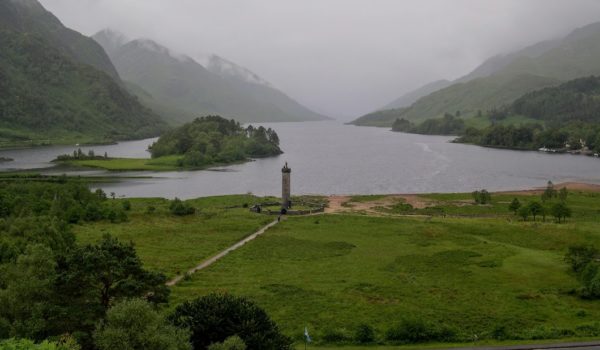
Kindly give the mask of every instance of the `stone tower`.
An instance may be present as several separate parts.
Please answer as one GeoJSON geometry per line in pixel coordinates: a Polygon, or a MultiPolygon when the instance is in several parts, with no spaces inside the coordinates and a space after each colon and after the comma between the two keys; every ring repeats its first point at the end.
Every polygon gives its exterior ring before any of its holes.
{"type": "Polygon", "coordinates": [[[282,169],[282,209],[290,209],[291,205],[291,168],[289,168],[287,163],[287,161],[282,169]]]}

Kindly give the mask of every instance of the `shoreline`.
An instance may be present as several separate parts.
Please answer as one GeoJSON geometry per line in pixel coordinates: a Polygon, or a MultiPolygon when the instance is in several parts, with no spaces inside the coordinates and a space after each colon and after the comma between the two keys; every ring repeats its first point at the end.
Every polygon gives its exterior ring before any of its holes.
{"type": "MultiPolygon", "coordinates": [[[[363,194],[330,194],[326,195],[320,194],[302,194],[305,195],[311,195],[331,197],[342,197],[365,196],[414,196],[434,194],[471,193],[469,192],[456,192],[452,191],[450,192],[422,192],[400,193],[385,193],[363,194]]],[[[600,193],[600,183],[583,182],[573,181],[567,181],[565,182],[555,183],[554,188],[558,190],[566,186],[568,190],[582,191],[589,192],[600,193]]],[[[540,194],[545,190],[546,186],[541,186],[537,187],[520,189],[490,191],[490,193],[503,194],[530,194],[535,195],[540,194]]]]}

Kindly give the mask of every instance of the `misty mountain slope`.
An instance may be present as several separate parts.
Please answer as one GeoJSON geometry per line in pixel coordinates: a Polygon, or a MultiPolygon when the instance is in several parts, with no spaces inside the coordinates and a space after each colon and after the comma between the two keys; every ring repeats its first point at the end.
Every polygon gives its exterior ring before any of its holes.
{"type": "Polygon", "coordinates": [[[268,86],[271,84],[253,72],[219,56],[211,54],[206,65],[206,69],[224,78],[228,78],[236,81],[240,81],[268,86]]]}
{"type": "Polygon", "coordinates": [[[425,85],[402,96],[383,107],[382,110],[395,109],[399,108],[408,107],[421,98],[430,94],[434,92],[442,89],[452,84],[452,82],[445,80],[438,80],[425,85]]]}
{"type": "MultiPolygon", "coordinates": [[[[56,33],[71,33],[66,27],[47,34],[42,31],[31,32],[23,28],[38,27],[37,20],[47,20],[46,11],[35,1],[1,2],[0,43],[0,135],[0,142],[7,144],[32,144],[62,142],[100,142],[154,136],[166,127],[159,117],[143,106],[122,87],[121,83],[105,72],[75,60],[66,48],[68,39],[56,46],[56,33]],[[26,22],[27,26],[15,25],[26,22]]],[[[95,42],[92,47],[102,49],[95,42]]]]}
{"type": "Polygon", "coordinates": [[[548,40],[529,46],[510,54],[493,56],[485,61],[468,74],[452,81],[444,80],[439,80],[425,85],[404,95],[385,106],[380,110],[392,109],[404,107],[408,107],[421,98],[454,84],[467,82],[479,78],[487,77],[501,70],[509,65],[517,58],[522,57],[536,58],[554,48],[560,44],[560,40],[548,40]]]}
{"type": "Polygon", "coordinates": [[[407,108],[395,108],[372,112],[356,119],[348,124],[359,126],[386,127],[391,127],[396,120],[402,118],[403,114],[407,111],[407,108]]]}
{"type": "Polygon", "coordinates": [[[441,116],[445,113],[454,113],[459,110],[463,116],[471,116],[476,114],[478,110],[487,110],[508,104],[528,92],[559,84],[565,81],[587,76],[600,74],[600,23],[595,23],[575,30],[562,39],[542,42],[505,56],[499,56],[488,60],[468,75],[459,79],[452,85],[423,97],[414,103],[401,117],[416,122],[441,116]]]}
{"type": "Polygon", "coordinates": [[[138,95],[142,101],[150,106],[172,123],[182,123],[201,115],[217,114],[243,122],[274,122],[320,120],[326,118],[306,108],[271,86],[255,74],[217,56],[213,56],[208,64],[209,70],[188,56],[175,54],[167,48],[153,41],[142,39],[130,41],[116,49],[112,46],[119,41],[110,37],[111,31],[103,31],[94,36],[110,55],[122,79],[138,86],[151,96],[138,95]]]}

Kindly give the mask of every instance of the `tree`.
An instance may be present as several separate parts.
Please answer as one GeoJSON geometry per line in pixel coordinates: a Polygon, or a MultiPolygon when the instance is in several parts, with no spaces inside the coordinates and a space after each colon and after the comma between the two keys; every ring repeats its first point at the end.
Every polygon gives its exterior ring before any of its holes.
{"type": "Polygon", "coordinates": [[[570,218],[572,214],[572,213],[571,209],[567,206],[565,202],[561,201],[562,202],[557,203],[552,206],[551,211],[552,215],[557,219],[560,224],[562,220],[566,220],[566,218],[570,218]]]}
{"type": "Polygon", "coordinates": [[[246,350],[246,346],[244,342],[239,336],[235,335],[228,338],[223,342],[221,343],[217,343],[211,344],[208,348],[208,350],[246,350]]]}
{"type": "Polygon", "coordinates": [[[566,187],[562,187],[559,192],[558,194],[558,198],[563,202],[566,202],[568,195],[568,189],[566,187]]]}
{"type": "Polygon", "coordinates": [[[545,202],[554,198],[557,196],[557,192],[554,187],[554,184],[551,182],[553,181],[548,181],[546,189],[544,191],[541,196],[542,202],[545,202]]]}
{"type": "Polygon", "coordinates": [[[192,333],[191,340],[194,350],[203,350],[213,343],[222,342],[230,336],[237,335],[244,341],[248,350],[281,350],[292,349],[292,341],[280,332],[277,326],[262,309],[248,299],[227,294],[219,294],[213,293],[179,305],[168,318],[175,326],[190,329],[192,333]]]}
{"type": "Polygon", "coordinates": [[[536,218],[538,215],[542,215],[544,212],[544,208],[539,202],[535,201],[529,204],[529,211],[533,217],[534,221],[536,221],[536,218]]]}
{"type": "Polygon", "coordinates": [[[61,314],[55,306],[56,298],[53,287],[56,274],[56,263],[52,257],[54,253],[49,248],[40,244],[34,244],[28,246],[25,252],[17,258],[16,263],[7,266],[3,272],[2,282],[5,286],[0,292],[0,324],[4,323],[8,325],[7,334],[0,334],[0,337],[9,337],[28,338],[37,341],[45,340],[48,336],[56,334],[53,331],[56,314],[61,314]]]}
{"type": "Polygon", "coordinates": [[[157,311],[153,310],[150,304],[141,299],[132,299],[122,301],[111,308],[107,313],[105,321],[101,323],[94,333],[95,346],[100,350],[126,349],[161,350],[191,350],[188,331],[175,327],[164,320],[157,311]]]}
{"type": "Polygon", "coordinates": [[[531,212],[529,206],[522,206],[518,211],[518,215],[525,221],[527,221],[527,219],[531,212]]]}
{"type": "Polygon", "coordinates": [[[491,202],[491,194],[486,190],[484,189],[480,191],[473,191],[472,195],[475,201],[475,203],[485,205],[483,204],[487,204],[491,202]]]}
{"type": "Polygon", "coordinates": [[[164,285],[166,278],[163,274],[151,272],[144,269],[132,243],[124,244],[107,234],[102,239],[96,246],[91,244],[74,249],[67,258],[65,271],[62,276],[65,284],[86,292],[81,297],[87,308],[94,309],[103,314],[116,301],[124,298],[143,297],[149,301],[157,303],[166,302],[170,290],[164,285]]]}
{"type": "Polygon", "coordinates": [[[519,200],[516,198],[514,198],[510,204],[509,206],[509,210],[513,212],[515,216],[516,215],[517,215],[518,210],[521,208],[521,204],[519,200]]]}
{"type": "Polygon", "coordinates": [[[570,264],[572,269],[575,273],[579,273],[584,269],[587,264],[599,258],[600,256],[600,251],[593,246],[589,245],[576,245],[574,246],[570,246],[564,258],[566,262],[570,264]]]}

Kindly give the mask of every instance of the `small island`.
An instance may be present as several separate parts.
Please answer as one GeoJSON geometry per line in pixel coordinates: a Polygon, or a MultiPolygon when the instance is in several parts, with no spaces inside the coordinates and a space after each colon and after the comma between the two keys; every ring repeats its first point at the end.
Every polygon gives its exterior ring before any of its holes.
{"type": "Polygon", "coordinates": [[[14,161],[15,160],[9,157],[0,157],[0,163],[2,163],[14,161]]]}
{"type": "Polygon", "coordinates": [[[279,138],[276,132],[270,128],[249,126],[243,127],[233,119],[228,120],[219,116],[208,116],[198,118],[191,122],[169,131],[164,134],[153,144],[149,147],[149,151],[152,155],[150,159],[136,158],[113,158],[106,155],[96,155],[92,150],[87,154],[80,151],[74,151],[72,155],[61,155],[55,161],[63,164],[84,167],[100,168],[115,171],[132,171],[147,170],[158,171],[181,170],[195,170],[220,165],[225,165],[243,162],[256,158],[275,156],[283,153],[279,147],[279,138]]]}

